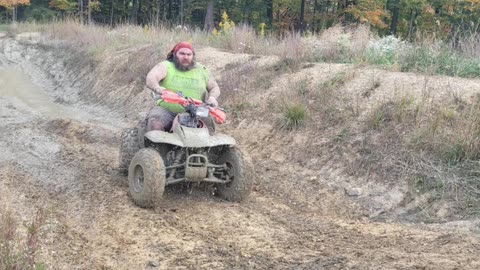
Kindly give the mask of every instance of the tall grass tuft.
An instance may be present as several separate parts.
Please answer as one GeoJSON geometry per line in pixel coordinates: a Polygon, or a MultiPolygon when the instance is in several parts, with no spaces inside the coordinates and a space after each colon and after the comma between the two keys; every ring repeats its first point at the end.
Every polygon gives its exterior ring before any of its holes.
{"type": "Polygon", "coordinates": [[[307,116],[307,110],[306,106],[300,103],[294,102],[287,102],[283,107],[281,113],[282,113],[280,121],[280,128],[287,130],[292,130],[297,129],[304,126],[307,116]]]}

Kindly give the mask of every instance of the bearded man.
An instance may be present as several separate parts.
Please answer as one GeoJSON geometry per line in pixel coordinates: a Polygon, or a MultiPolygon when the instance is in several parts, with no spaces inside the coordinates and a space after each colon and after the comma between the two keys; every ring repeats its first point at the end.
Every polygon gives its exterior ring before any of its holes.
{"type": "MultiPolygon", "coordinates": [[[[176,92],[181,92],[183,96],[204,101],[214,106],[218,106],[217,100],[220,94],[219,86],[207,68],[195,61],[195,51],[192,45],[187,42],[179,42],[168,54],[166,60],[155,65],[147,75],[146,80],[146,85],[157,94],[161,95],[163,90],[166,89],[176,92]]],[[[151,109],[147,117],[147,131],[154,130],[170,131],[175,116],[179,113],[184,112],[184,108],[180,105],[159,101],[157,106],[151,109]]]]}

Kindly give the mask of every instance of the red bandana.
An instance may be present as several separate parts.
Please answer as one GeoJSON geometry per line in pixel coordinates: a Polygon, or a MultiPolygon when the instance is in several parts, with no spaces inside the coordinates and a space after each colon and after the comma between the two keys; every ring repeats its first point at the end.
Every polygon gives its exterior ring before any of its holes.
{"type": "Polygon", "coordinates": [[[188,42],[181,42],[177,44],[173,49],[173,53],[176,54],[180,49],[185,48],[190,49],[194,54],[195,52],[192,45],[188,42]]]}

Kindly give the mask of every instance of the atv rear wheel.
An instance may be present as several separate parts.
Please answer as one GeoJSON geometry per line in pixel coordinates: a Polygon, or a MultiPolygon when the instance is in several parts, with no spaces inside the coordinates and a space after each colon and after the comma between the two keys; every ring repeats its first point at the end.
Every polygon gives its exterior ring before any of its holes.
{"type": "Polygon", "coordinates": [[[224,153],[218,158],[216,164],[220,165],[225,164],[227,168],[225,173],[227,178],[232,181],[226,184],[217,184],[216,187],[217,189],[216,194],[220,197],[227,200],[232,201],[238,202],[244,199],[249,195],[251,188],[251,183],[247,176],[247,173],[245,161],[243,155],[241,151],[235,147],[225,149],[224,153]]]}
{"type": "Polygon", "coordinates": [[[127,175],[129,166],[132,159],[141,147],[139,143],[138,128],[130,128],[124,130],[122,134],[120,152],[119,169],[122,174],[127,175]]]}
{"type": "Polygon", "coordinates": [[[129,192],[135,203],[141,207],[149,208],[154,207],[160,202],[164,192],[165,186],[165,174],[166,172],[163,160],[159,153],[153,149],[145,148],[138,151],[133,158],[129,167],[128,177],[129,183],[129,192]]]}

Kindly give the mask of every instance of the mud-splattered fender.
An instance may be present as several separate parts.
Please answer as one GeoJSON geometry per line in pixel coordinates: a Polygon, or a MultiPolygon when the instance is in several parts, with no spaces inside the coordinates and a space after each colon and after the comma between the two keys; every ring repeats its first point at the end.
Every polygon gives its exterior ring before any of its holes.
{"type": "Polygon", "coordinates": [[[227,135],[223,134],[209,135],[208,129],[204,128],[191,128],[180,126],[172,133],[161,131],[156,130],[147,132],[145,135],[146,138],[152,142],[157,143],[165,143],[182,147],[212,147],[222,145],[232,145],[232,146],[236,144],[235,139],[227,135]]]}

